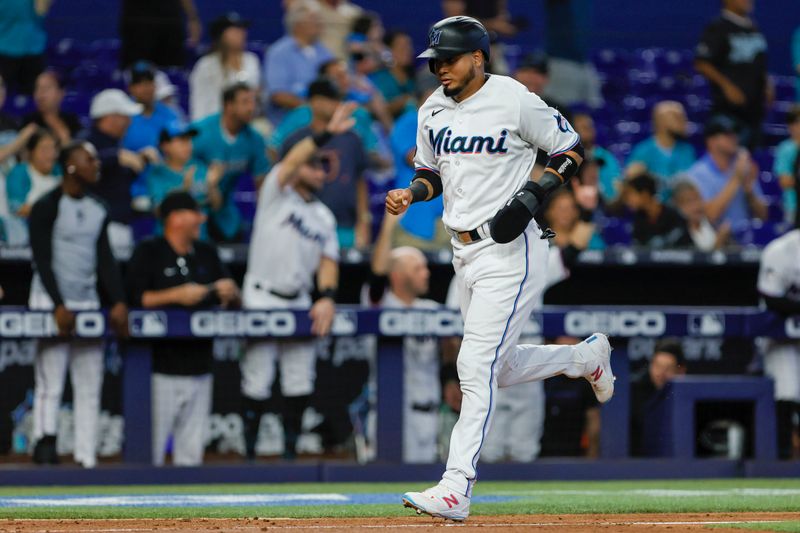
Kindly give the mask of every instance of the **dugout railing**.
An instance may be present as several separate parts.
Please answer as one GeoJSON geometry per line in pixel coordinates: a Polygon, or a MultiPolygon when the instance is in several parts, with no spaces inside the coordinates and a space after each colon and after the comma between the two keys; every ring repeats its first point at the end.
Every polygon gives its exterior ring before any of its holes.
{"type": "MultiPolygon", "coordinates": [[[[176,310],[135,310],[129,313],[130,340],[125,345],[122,397],[125,432],[123,461],[132,464],[150,464],[150,382],[151,366],[150,343],[165,338],[285,338],[310,336],[310,323],[307,312],[286,310],[248,311],[202,310],[192,312],[176,310]]],[[[800,339],[800,316],[785,318],[754,308],[648,307],[547,307],[533,315],[525,333],[553,337],[564,335],[583,337],[595,331],[607,332],[612,338],[647,337],[725,337],[748,338],[762,337],[800,339]]],[[[377,335],[379,339],[377,365],[377,456],[379,462],[397,463],[401,462],[403,373],[401,338],[407,336],[451,337],[462,334],[462,322],[459,312],[445,308],[433,311],[381,310],[339,306],[331,333],[335,336],[377,335]]],[[[629,374],[627,354],[621,349],[612,352],[612,366],[618,379],[617,395],[602,410],[601,454],[603,459],[621,459],[629,456],[629,374]]],[[[51,313],[16,307],[0,307],[0,338],[11,339],[49,338],[57,333],[51,313]]],[[[105,312],[101,310],[76,313],[76,337],[97,338],[109,335],[105,312]]]]}

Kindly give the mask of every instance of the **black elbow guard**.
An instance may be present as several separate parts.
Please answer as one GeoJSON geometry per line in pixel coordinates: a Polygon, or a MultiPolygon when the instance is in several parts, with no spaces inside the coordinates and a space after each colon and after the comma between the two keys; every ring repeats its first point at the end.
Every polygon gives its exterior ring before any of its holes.
{"type": "Polygon", "coordinates": [[[512,241],[522,234],[531,220],[536,214],[548,195],[562,184],[561,178],[552,172],[545,172],[538,182],[528,181],[506,204],[495,216],[490,222],[490,233],[495,242],[502,243],[507,243],[512,241]]]}
{"type": "Polygon", "coordinates": [[[522,234],[538,210],[544,199],[547,191],[538,183],[528,181],[498,212],[490,222],[490,233],[494,241],[502,244],[511,242],[522,234]]]}

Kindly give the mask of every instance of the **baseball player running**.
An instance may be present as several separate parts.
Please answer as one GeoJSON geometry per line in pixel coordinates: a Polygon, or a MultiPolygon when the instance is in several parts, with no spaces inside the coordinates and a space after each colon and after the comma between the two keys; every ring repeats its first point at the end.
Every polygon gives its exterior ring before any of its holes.
{"type": "Polygon", "coordinates": [[[482,24],[471,17],[451,17],[434,24],[429,34],[429,48],[419,56],[427,59],[442,85],[420,108],[414,178],[408,188],[389,191],[385,202],[388,213],[403,214],[411,204],[443,195],[443,222],[451,235],[454,252],[455,281],[459,286],[460,306],[464,321],[464,334],[457,365],[463,397],[461,415],[453,430],[446,470],[439,484],[422,492],[408,492],[403,497],[404,504],[428,515],[459,521],[468,518],[471,494],[476,478],[476,466],[493,415],[497,388],[563,374],[589,380],[600,403],[609,400],[613,393],[613,377],[609,363],[611,348],[605,335],[595,334],[575,346],[515,345],[545,285],[548,241],[532,218],[547,196],[575,173],[584,158],[579,136],[560,114],[512,78],[485,74],[484,66],[490,55],[488,34],[482,24]],[[538,146],[551,156],[542,175],[534,180],[529,180],[538,146]]]}
{"type": "MultiPolygon", "coordinates": [[[[333,136],[348,130],[355,124],[351,116],[356,104],[341,104],[336,108],[325,131],[305,138],[296,143],[266,177],[261,187],[243,288],[243,305],[248,309],[294,308],[310,310],[313,335],[324,336],[329,333],[335,314],[334,298],[338,282],[339,247],[334,214],[316,198],[315,193],[324,185],[325,173],[316,151],[333,136]],[[321,297],[312,305],[310,294],[313,289],[313,274],[317,272],[317,288],[321,297]]],[[[246,452],[249,459],[254,459],[260,420],[274,380],[276,360],[280,365],[283,400],[284,458],[294,460],[301,429],[302,416],[314,387],[316,355],[314,341],[309,339],[287,340],[257,340],[250,343],[241,362],[244,430],[246,452]]]]}

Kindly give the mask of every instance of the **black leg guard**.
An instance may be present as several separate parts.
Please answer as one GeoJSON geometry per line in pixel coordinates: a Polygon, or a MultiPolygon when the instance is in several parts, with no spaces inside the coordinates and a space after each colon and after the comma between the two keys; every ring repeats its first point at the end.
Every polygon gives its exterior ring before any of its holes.
{"type": "Polygon", "coordinates": [[[302,431],[302,416],[309,402],[310,396],[305,394],[304,396],[288,397],[284,397],[283,410],[284,446],[284,458],[288,460],[294,460],[296,457],[296,449],[297,441],[302,431]]]}
{"type": "Polygon", "coordinates": [[[254,460],[256,457],[256,448],[261,418],[265,410],[266,400],[257,400],[242,395],[242,417],[246,456],[248,460],[254,460]]]}

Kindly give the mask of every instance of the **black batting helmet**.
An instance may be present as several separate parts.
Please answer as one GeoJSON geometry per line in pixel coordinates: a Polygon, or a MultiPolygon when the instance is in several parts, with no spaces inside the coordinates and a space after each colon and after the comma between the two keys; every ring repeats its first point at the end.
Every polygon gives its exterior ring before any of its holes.
{"type": "Polygon", "coordinates": [[[433,59],[446,59],[458,55],[478,50],[482,51],[488,63],[490,56],[490,42],[489,35],[483,24],[474,18],[465,16],[457,16],[444,19],[432,26],[429,32],[429,47],[417,57],[428,59],[433,72],[433,59]]]}

